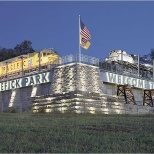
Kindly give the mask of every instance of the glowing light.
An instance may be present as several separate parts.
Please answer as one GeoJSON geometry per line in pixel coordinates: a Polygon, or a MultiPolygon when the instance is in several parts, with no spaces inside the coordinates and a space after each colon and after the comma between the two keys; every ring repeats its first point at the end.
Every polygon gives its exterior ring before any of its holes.
{"type": "Polygon", "coordinates": [[[76,109],[80,109],[80,106],[75,106],[76,109]]]}
{"type": "Polygon", "coordinates": [[[36,96],[37,90],[37,85],[35,86],[33,86],[31,96],[32,97],[36,96]]]}
{"type": "Polygon", "coordinates": [[[95,111],[88,111],[92,114],[95,114],[95,111]]]}
{"type": "Polygon", "coordinates": [[[45,112],[51,112],[51,109],[45,109],[45,112]]]}
{"type": "Polygon", "coordinates": [[[82,111],[80,110],[75,110],[75,112],[79,114],[80,113],[82,113],[82,111]]]}
{"type": "Polygon", "coordinates": [[[61,109],[62,111],[67,110],[67,107],[61,107],[61,109]]]}
{"type": "Polygon", "coordinates": [[[96,109],[93,107],[89,107],[90,110],[94,111],[96,109]]]}
{"type": "Polygon", "coordinates": [[[100,110],[108,114],[109,113],[109,109],[107,108],[103,108],[100,110]]]}
{"type": "Polygon", "coordinates": [[[37,109],[36,110],[40,108],[38,106],[34,106],[33,109],[37,109]]]}
{"type": "Polygon", "coordinates": [[[11,95],[11,99],[9,103],[9,107],[12,107],[13,106],[16,95],[16,90],[13,90],[11,95]]]}

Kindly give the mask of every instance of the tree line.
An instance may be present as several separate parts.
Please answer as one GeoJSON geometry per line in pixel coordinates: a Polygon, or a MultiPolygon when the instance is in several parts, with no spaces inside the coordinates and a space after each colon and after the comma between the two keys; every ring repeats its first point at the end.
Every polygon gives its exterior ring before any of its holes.
{"type": "MultiPolygon", "coordinates": [[[[144,55],[140,56],[142,55],[139,55],[139,59],[140,63],[147,64],[151,64],[152,65],[153,64],[154,56],[154,49],[151,49],[149,54],[144,55]]],[[[134,56],[133,57],[134,59],[134,56]]]]}
{"type": "MultiPolygon", "coordinates": [[[[12,49],[13,48],[8,48],[8,49],[4,47],[0,47],[0,62],[8,59],[13,58],[17,56],[23,55],[23,54],[35,52],[35,51],[32,46],[32,42],[28,40],[24,40],[22,43],[18,44],[12,49]]],[[[154,59],[154,49],[151,49],[149,54],[148,54],[141,56],[141,54],[139,59],[141,64],[142,63],[148,63],[152,64],[154,59]]],[[[132,55],[134,59],[136,57],[132,55]]]]}
{"type": "Polygon", "coordinates": [[[0,62],[8,59],[13,58],[17,56],[23,55],[23,54],[35,52],[35,51],[32,46],[32,42],[28,40],[24,40],[22,43],[18,44],[13,48],[10,48],[0,47],[0,62]]]}

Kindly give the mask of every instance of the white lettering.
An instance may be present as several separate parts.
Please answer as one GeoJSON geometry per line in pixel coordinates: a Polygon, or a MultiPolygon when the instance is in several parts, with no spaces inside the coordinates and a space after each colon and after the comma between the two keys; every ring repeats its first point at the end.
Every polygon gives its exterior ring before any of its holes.
{"type": "Polygon", "coordinates": [[[115,83],[116,81],[116,74],[110,73],[106,74],[108,75],[108,78],[110,82],[115,83]]]}
{"type": "Polygon", "coordinates": [[[135,88],[137,85],[137,79],[132,79],[132,84],[135,88]]]}
{"type": "Polygon", "coordinates": [[[10,90],[12,89],[24,87],[33,85],[38,84],[49,82],[51,81],[51,72],[48,72],[44,73],[31,76],[25,77],[26,78],[21,78],[9,81],[3,82],[0,83],[0,91],[10,90]]]}
{"type": "Polygon", "coordinates": [[[139,88],[143,88],[143,80],[138,80],[138,86],[139,88]]]}
{"type": "Polygon", "coordinates": [[[135,78],[125,76],[112,73],[106,72],[101,72],[101,76],[104,78],[102,78],[103,82],[106,82],[118,84],[128,84],[133,86],[137,88],[143,88],[150,89],[154,89],[154,82],[148,81],[143,80],[135,78]]]}

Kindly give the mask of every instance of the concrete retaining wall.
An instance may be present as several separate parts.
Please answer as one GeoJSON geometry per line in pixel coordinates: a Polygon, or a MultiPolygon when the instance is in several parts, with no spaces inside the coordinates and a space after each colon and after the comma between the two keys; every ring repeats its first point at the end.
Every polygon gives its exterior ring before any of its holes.
{"type": "MultiPolygon", "coordinates": [[[[71,111],[79,113],[87,113],[118,114],[153,114],[154,112],[153,107],[146,106],[142,106],[143,89],[132,88],[133,93],[135,97],[136,105],[125,104],[124,99],[116,97],[117,89],[117,85],[112,83],[108,83],[101,81],[100,73],[98,67],[93,66],[85,64],[79,64],[74,63],[74,67],[72,64],[68,64],[61,67],[57,67],[51,77],[50,82],[45,83],[35,84],[29,86],[8,90],[4,91],[0,91],[0,111],[3,112],[11,108],[15,108],[19,112],[31,112],[31,107],[34,102],[32,98],[34,98],[37,96],[41,96],[39,101],[44,101],[43,98],[51,104],[47,105],[45,110],[48,112],[57,111],[64,112],[71,111]],[[64,94],[71,91],[73,89],[74,91],[76,87],[77,90],[85,90],[88,94],[92,93],[96,91],[98,95],[103,95],[101,100],[97,101],[91,98],[83,100],[71,100],[70,103],[66,101],[58,104],[51,103],[52,97],[46,97],[46,95],[51,94],[64,94]],[[62,75],[58,70],[62,70],[63,71],[62,75]],[[74,88],[70,88],[72,84],[74,88]],[[96,79],[98,81],[95,81],[95,77],[96,79]]],[[[32,109],[37,108],[35,105],[32,109]]],[[[34,82],[30,82],[30,84],[32,83],[34,82]]],[[[88,97],[90,96],[85,96],[88,97]]]]}

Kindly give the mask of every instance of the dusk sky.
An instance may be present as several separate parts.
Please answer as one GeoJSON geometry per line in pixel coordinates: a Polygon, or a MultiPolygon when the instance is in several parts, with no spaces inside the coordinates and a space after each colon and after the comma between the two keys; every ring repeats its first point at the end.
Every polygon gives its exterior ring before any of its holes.
{"type": "Polygon", "coordinates": [[[150,53],[150,49],[154,48],[154,1],[148,1],[150,2],[142,1],[127,1],[129,2],[121,1],[117,2],[111,1],[96,1],[98,2],[92,1],[75,1],[77,2],[69,1],[48,1],[44,2],[42,1],[34,2],[30,1],[24,2],[20,1],[12,2],[6,2],[0,1],[0,46],[7,48],[14,48],[16,44],[20,44],[23,40],[29,40],[32,42],[32,46],[36,51],[46,48],[52,47],[62,56],[72,53],[73,54],[78,53],[79,47],[79,14],[81,17],[81,19],[86,26],[90,32],[91,36],[91,45],[88,50],[82,48],[81,52],[84,54],[102,59],[108,57],[111,50],[116,50],[120,49],[125,50],[128,54],[144,55],[150,53]]]}

